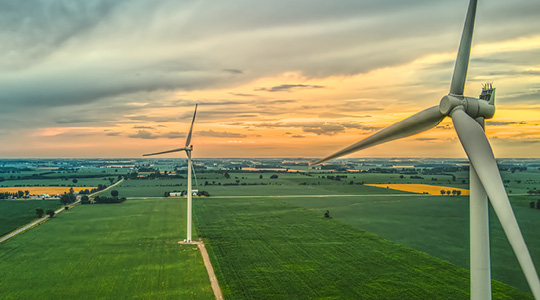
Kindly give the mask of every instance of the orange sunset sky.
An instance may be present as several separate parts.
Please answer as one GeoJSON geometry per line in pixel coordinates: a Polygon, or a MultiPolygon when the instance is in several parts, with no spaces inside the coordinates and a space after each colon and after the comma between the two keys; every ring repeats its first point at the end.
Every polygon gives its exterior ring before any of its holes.
{"type": "MultiPolygon", "coordinates": [[[[5,42],[0,47],[0,157],[139,157],[144,153],[166,150],[183,146],[195,104],[199,104],[192,142],[194,157],[324,157],[419,111],[437,104],[448,91],[468,1],[366,1],[155,1],[80,1],[78,2],[48,1],[30,6],[19,0],[0,8],[0,35],[5,42]]],[[[495,117],[486,123],[486,131],[497,157],[540,157],[540,37],[540,2],[536,0],[480,0],[465,95],[478,96],[484,82],[492,82],[497,89],[495,117]]],[[[352,155],[356,157],[466,157],[448,118],[436,128],[418,135],[374,147],[352,155]]]]}

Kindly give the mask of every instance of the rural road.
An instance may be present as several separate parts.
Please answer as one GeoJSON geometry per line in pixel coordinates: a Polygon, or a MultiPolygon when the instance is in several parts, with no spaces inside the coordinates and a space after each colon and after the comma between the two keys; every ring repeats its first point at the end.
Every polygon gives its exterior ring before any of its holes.
{"type": "MultiPolygon", "coordinates": [[[[13,237],[34,227],[44,222],[48,219],[51,218],[47,215],[43,217],[25,225],[1,237],[0,238],[0,243],[2,243],[7,240],[13,237]]],[[[55,215],[63,211],[64,211],[66,206],[70,208],[78,204],[81,200],[80,201],[81,195],[77,196],[77,201],[68,205],[64,206],[60,208],[55,211],[55,215]]],[[[102,190],[89,195],[89,196],[93,196],[99,193],[101,193],[121,183],[124,179],[123,178],[114,184],[102,190]]]]}

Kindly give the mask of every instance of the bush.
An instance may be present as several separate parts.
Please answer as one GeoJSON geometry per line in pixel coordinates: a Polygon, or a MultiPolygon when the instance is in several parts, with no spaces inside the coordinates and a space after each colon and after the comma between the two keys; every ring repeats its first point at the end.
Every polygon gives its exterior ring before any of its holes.
{"type": "Polygon", "coordinates": [[[124,197],[119,198],[115,197],[108,197],[96,196],[94,199],[95,203],[100,204],[119,203],[123,202],[127,199],[124,197]]]}
{"type": "Polygon", "coordinates": [[[49,215],[50,218],[53,218],[55,214],[54,210],[50,209],[46,211],[46,214],[49,215]]]}
{"type": "Polygon", "coordinates": [[[81,198],[81,204],[88,204],[90,203],[89,198],[87,195],[83,195],[81,198]]]}
{"type": "Polygon", "coordinates": [[[39,208],[37,209],[36,210],[36,214],[38,217],[39,218],[43,217],[44,213],[44,210],[40,208],[39,208]]]}

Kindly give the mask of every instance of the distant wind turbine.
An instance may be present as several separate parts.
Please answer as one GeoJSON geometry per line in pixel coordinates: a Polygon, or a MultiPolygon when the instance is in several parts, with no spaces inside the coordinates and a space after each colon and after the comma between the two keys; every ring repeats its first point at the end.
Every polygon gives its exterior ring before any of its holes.
{"type": "Polygon", "coordinates": [[[191,173],[193,166],[191,156],[191,152],[194,146],[190,145],[192,134],[193,127],[196,115],[197,108],[197,104],[196,104],[194,113],[189,132],[186,139],[185,146],[181,148],[160,152],[148,154],[144,154],[143,156],[150,156],[163,154],[175,152],[185,151],[188,158],[187,183],[187,236],[186,241],[191,243],[192,237],[192,179],[191,173]]]}
{"type": "Polygon", "coordinates": [[[495,112],[495,90],[490,83],[485,85],[479,98],[467,97],[463,95],[468,67],[477,5],[477,0],[471,0],[469,5],[450,87],[450,93],[442,97],[439,105],[434,106],[390,126],[342,150],[310,164],[312,166],[373,146],[397,139],[409,136],[425,131],[434,127],[446,117],[451,117],[457,134],[470,162],[470,247],[471,299],[492,299],[491,287],[488,210],[488,197],[518,260],[532,292],[536,299],[540,299],[540,282],[532,260],[511,207],[490,145],[484,131],[484,120],[492,118],[495,112]]]}

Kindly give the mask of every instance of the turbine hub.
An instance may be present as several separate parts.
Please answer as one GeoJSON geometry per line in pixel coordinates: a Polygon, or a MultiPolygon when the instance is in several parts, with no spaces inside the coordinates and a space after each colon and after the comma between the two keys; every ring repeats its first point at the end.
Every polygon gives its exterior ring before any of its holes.
{"type": "Polygon", "coordinates": [[[475,118],[482,117],[486,119],[492,118],[495,112],[495,107],[492,101],[487,101],[481,98],[480,99],[476,98],[454,95],[450,94],[443,97],[439,105],[439,109],[441,113],[446,116],[450,116],[451,114],[456,108],[461,107],[470,117],[475,118]]]}
{"type": "Polygon", "coordinates": [[[449,94],[450,95],[445,95],[441,100],[439,107],[440,113],[446,116],[449,116],[453,110],[457,107],[462,106],[460,107],[465,107],[464,98],[463,96],[457,96],[449,94]]]}

